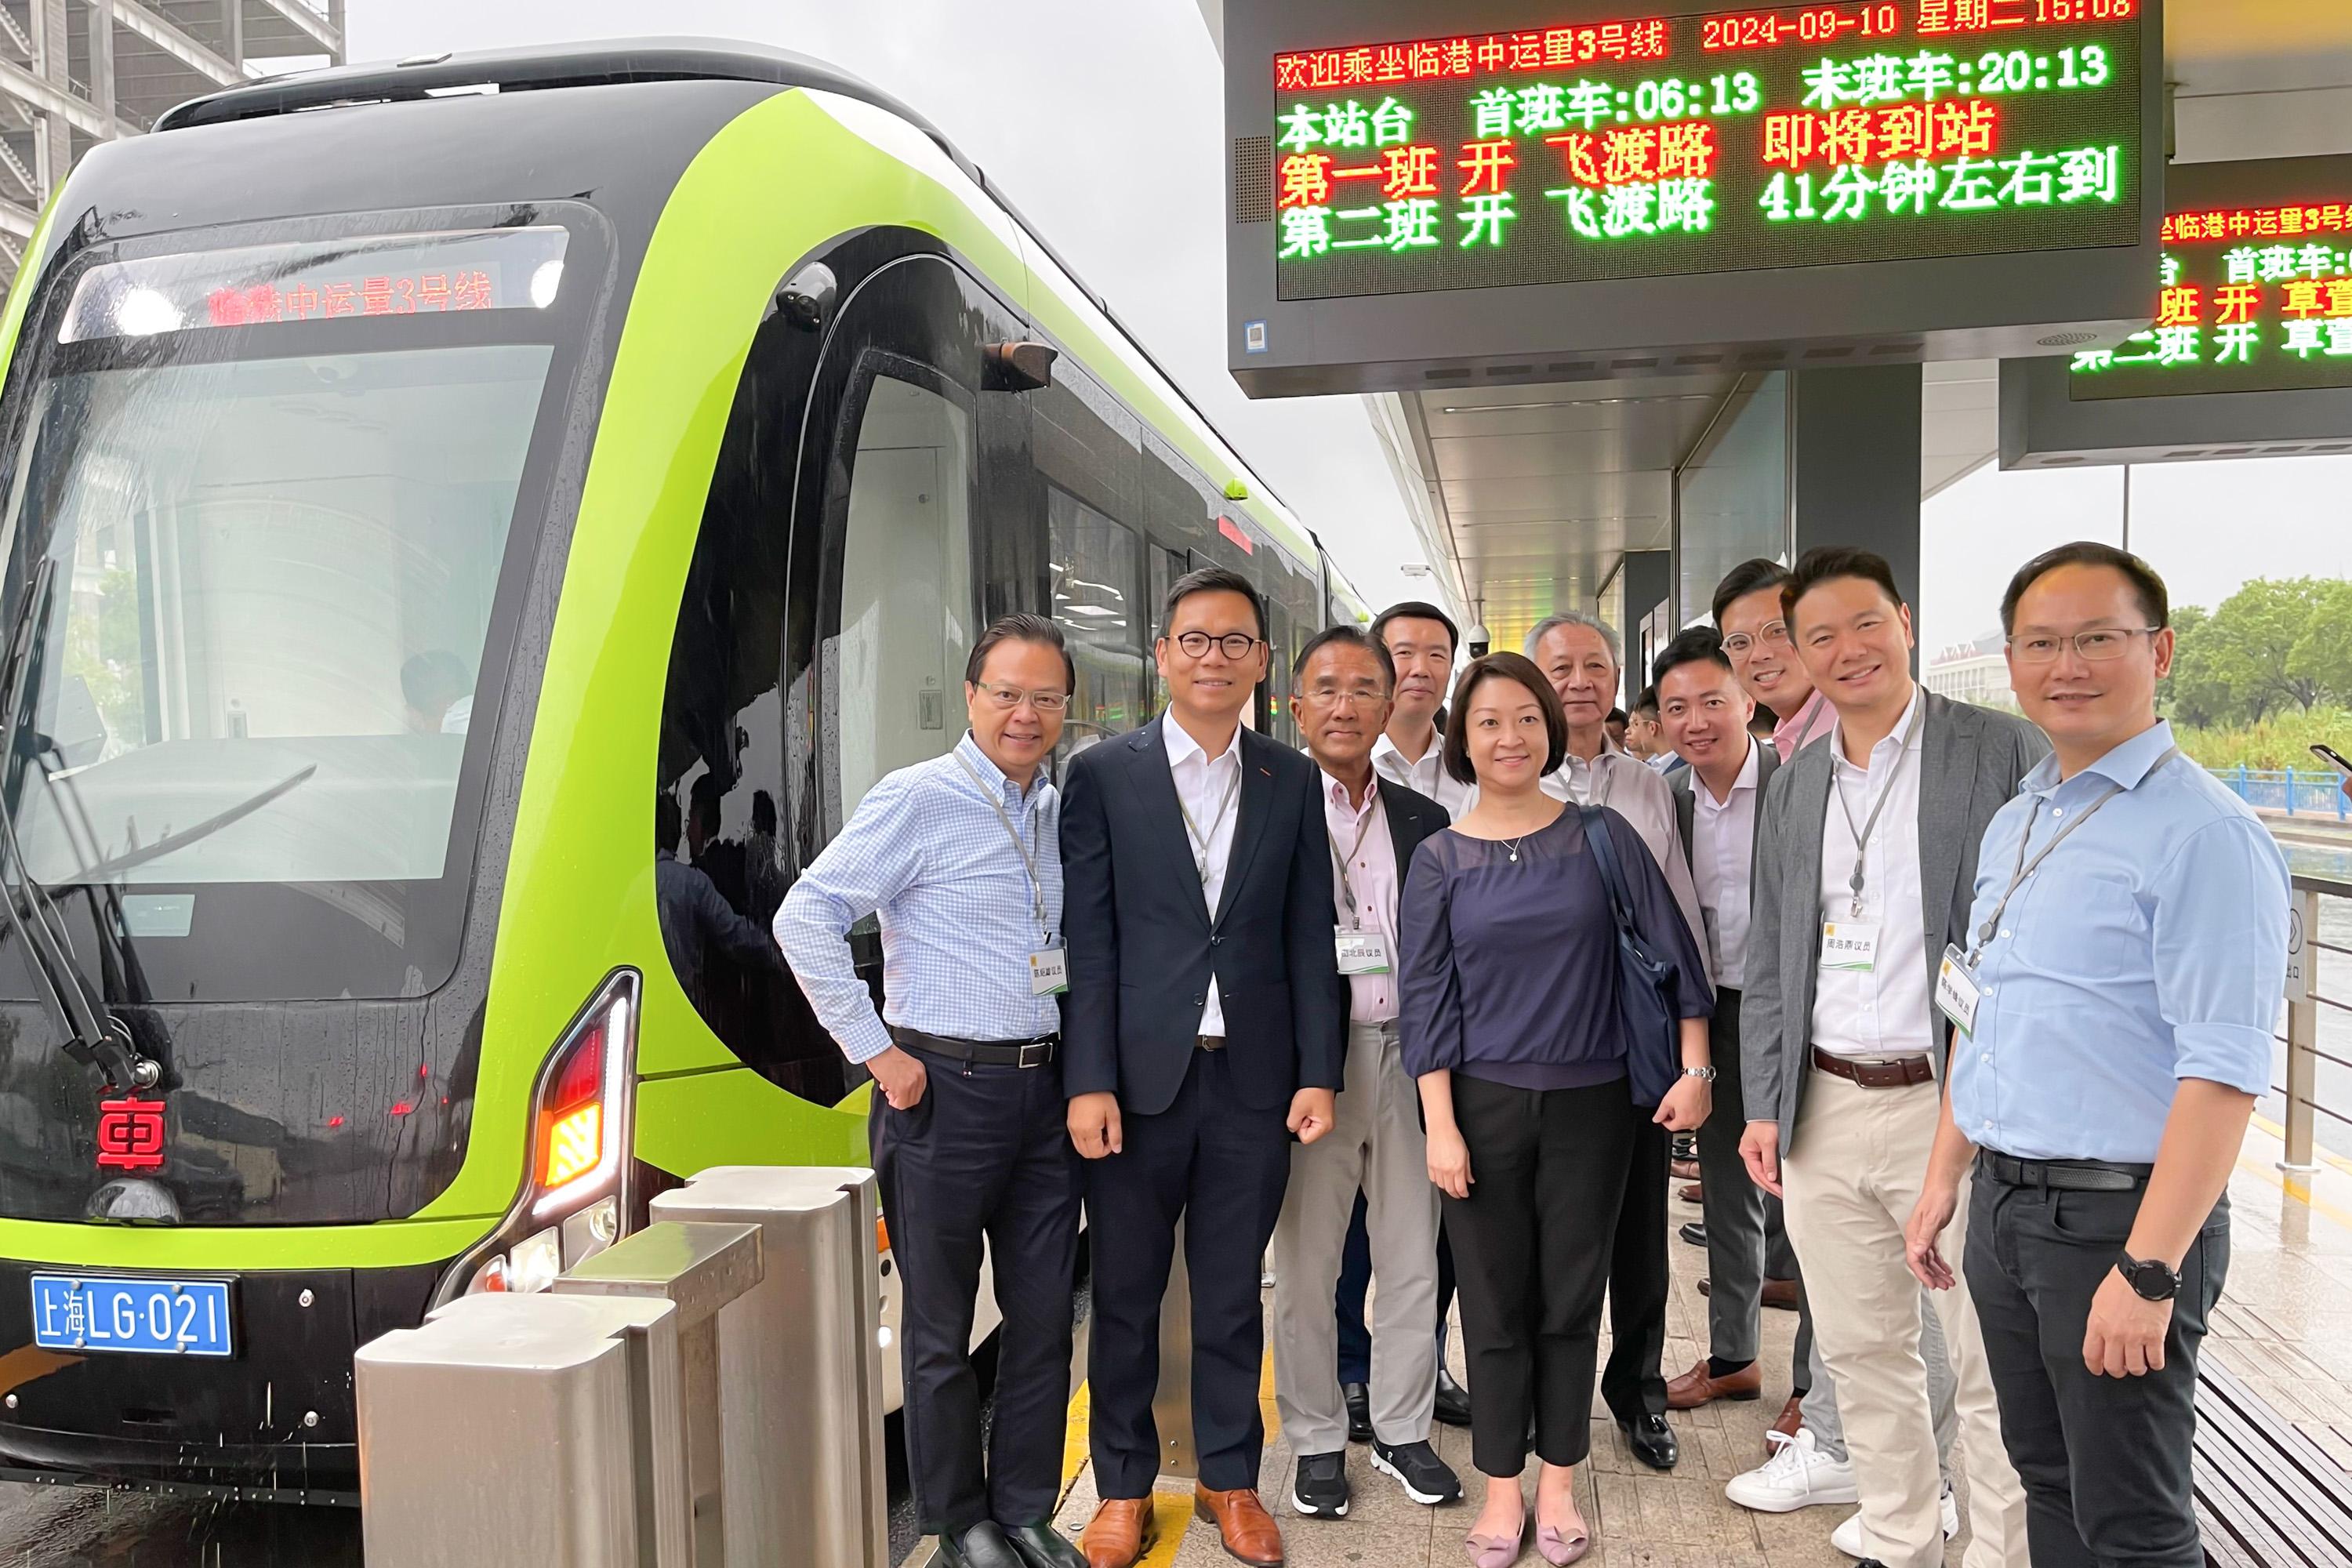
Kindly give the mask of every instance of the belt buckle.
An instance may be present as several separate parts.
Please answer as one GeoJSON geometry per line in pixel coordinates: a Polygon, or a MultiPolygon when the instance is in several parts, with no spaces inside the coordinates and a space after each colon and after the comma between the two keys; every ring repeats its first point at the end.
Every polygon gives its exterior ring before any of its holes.
{"type": "Polygon", "coordinates": [[[1019,1047],[1015,1064],[1017,1068],[1026,1069],[1050,1064],[1053,1041],[1046,1039],[1025,1042],[1019,1047]]]}

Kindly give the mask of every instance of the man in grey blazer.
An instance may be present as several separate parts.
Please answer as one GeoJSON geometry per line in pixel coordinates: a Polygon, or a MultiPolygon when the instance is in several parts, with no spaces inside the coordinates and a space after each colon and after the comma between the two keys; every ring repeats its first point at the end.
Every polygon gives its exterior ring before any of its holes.
{"type": "MultiPolygon", "coordinates": [[[[1760,1185],[1783,1195],[1787,1228],[1811,1290],[1817,1342],[1836,1387],[1862,1510],[1839,1543],[1885,1568],[1934,1568],[1943,1562],[1941,1486],[1920,1337],[1920,1296],[1906,1262],[1903,1227],[1920,1193],[1937,1121],[1950,1031],[1932,1005],[1934,976],[1948,944],[1962,940],[1984,828],[2050,748],[2038,731],[2013,717],[1952,702],[1920,689],[1911,677],[1912,620],[1885,561],[1863,550],[1818,549],[1799,559],[1783,591],[1783,610],[1799,658],[1839,717],[1827,744],[1807,748],[1776,775],[1762,807],[1741,1012],[1746,1165],[1760,1185]]],[[[1937,1297],[1956,1380],[1962,1464],[1971,1486],[1969,1568],[2027,1568],[2023,1489],[2006,1456],[1979,1329],[1971,1306],[1948,1291],[1937,1297]]]]}

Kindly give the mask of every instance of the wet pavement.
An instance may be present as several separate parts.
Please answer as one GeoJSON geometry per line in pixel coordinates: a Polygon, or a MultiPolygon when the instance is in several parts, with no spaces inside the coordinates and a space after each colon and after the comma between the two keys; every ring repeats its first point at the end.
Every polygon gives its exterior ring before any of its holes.
{"type": "Polygon", "coordinates": [[[293,1568],[355,1568],[362,1563],[359,1513],[351,1509],[220,1502],[22,1484],[0,1484],[0,1568],[236,1568],[265,1564],[293,1568]]]}

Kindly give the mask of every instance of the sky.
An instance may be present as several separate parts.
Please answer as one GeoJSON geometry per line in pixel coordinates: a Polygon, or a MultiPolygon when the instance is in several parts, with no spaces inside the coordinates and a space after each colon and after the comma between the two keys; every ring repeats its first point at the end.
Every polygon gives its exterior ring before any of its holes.
{"type": "Polygon", "coordinates": [[[2133,466],[2129,542],[2123,540],[2123,467],[2002,473],[1990,464],[1923,506],[1919,637],[1924,657],[1932,659],[1940,647],[1999,630],[1998,604],[2012,570],[2042,550],[2080,538],[2125,544],[2147,560],[2166,581],[2173,604],[2213,608],[2248,579],[2262,577],[2352,577],[2352,458],[2318,457],[2133,466]]]}
{"type": "Polygon", "coordinates": [[[435,52],[657,33],[742,38],[813,55],[876,84],[927,118],[997,184],[1192,396],[1268,486],[1317,533],[1361,595],[1374,606],[1427,592],[1397,570],[1423,558],[1361,401],[1354,397],[1248,401],[1224,370],[1223,69],[1195,0],[349,0],[347,54],[355,62],[435,52]]]}

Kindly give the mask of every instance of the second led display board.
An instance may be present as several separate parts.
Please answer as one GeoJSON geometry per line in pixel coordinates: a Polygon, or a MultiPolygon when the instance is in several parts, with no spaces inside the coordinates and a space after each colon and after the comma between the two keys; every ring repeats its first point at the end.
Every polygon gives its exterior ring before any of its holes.
{"type": "Polygon", "coordinates": [[[2138,234],[2141,95],[2140,0],[1987,0],[1980,5],[1878,2],[1558,26],[1283,53],[1275,58],[1278,295],[1287,300],[2136,243],[2138,234]]]}
{"type": "Polygon", "coordinates": [[[1234,373],[1255,394],[1366,390],[1470,377],[1574,378],[1718,364],[1759,365],[1843,349],[1861,359],[1979,357],[2115,342],[2136,326],[2160,198],[2159,0],[1862,0],[1737,9],[1685,0],[1266,0],[1224,11],[1234,229],[1228,247],[1234,373]]]}

